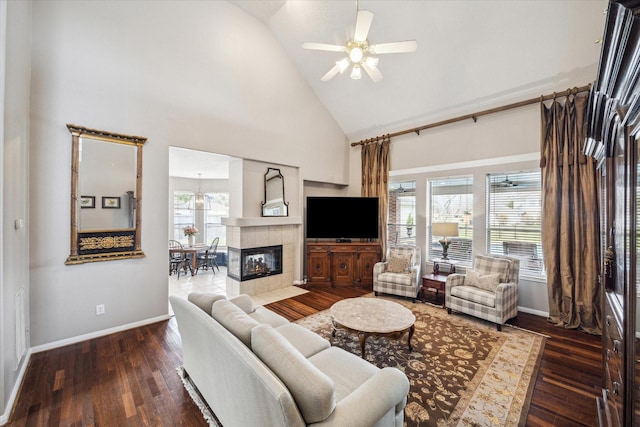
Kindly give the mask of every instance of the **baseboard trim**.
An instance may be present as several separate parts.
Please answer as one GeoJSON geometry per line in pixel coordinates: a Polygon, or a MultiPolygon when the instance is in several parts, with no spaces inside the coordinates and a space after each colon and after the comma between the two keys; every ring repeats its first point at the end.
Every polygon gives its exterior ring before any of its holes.
{"type": "Polygon", "coordinates": [[[73,337],[45,344],[33,347],[30,348],[31,353],[37,353],[65,346],[100,337],[146,325],[167,320],[172,317],[168,314],[152,318],[151,318],[140,321],[127,324],[112,328],[102,330],[91,333],[73,337]]]}
{"type": "Polygon", "coordinates": [[[549,313],[544,311],[519,306],[517,310],[525,313],[532,314],[544,317],[549,317],[549,313]]]}

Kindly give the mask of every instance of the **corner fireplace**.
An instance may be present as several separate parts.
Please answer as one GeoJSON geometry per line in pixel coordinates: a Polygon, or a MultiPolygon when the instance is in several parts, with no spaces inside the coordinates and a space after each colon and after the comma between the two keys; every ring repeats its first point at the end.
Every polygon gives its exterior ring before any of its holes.
{"type": "Polygon", "coordinates": [[[273,275],[282,274],[282,245],[242,249],[228,247],[228,258],[227,275],[232,278],[239,281],[244,281],[273,275]]]}

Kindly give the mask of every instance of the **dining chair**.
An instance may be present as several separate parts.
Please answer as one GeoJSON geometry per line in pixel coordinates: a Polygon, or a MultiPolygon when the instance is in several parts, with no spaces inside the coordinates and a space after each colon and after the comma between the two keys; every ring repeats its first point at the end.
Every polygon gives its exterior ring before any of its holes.
{"type": "Polygon", "coordinates": [[[178,280],[180,277],[180,273],[183,269],[186,273],[187,269],[193,273],[190,261],[184,252],[183,247],[181,243],[175,240],[169,240],[169,275],[176,273],[178,276],[178,280]]]}
{"type": "Polygon", "coordinates": [[[197,270],[201,268],[206,270],[210,267],[215,275],[215,266],[219,272],[219,267],[216,260],[218,243],[219,243],[219,237],[215,237],[212,242],[209,248],[206,250],[197,254],[197,270]]]}

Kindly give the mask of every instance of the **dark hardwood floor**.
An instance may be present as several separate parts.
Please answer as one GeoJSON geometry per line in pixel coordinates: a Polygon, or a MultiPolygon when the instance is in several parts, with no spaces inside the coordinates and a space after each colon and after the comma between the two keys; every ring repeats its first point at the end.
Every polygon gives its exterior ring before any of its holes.
{"type": "MultiPolygon", "coordinates": [[[[68,346],[32,355],[21,390],[7,426],[207,426],[204,420],[186,392],[176,371],[182,360],[181,343],[175,319],[153,324],[68,346]]],[[[550,336],[546,343],[527,422],[531,426],[596,426],[597,422],[595,399],[600,393],[601,362],[600,338],[577,331],[556,328],[541,317],[520,313],[514,324],[523,328],[540,332],[550,336]]],[[[291,320],[295,320],[328,308],[335,302],[343,298],[360,296],[371,291],[366,289],[338,288],[318,290],[266,306],[291,320]]]]}

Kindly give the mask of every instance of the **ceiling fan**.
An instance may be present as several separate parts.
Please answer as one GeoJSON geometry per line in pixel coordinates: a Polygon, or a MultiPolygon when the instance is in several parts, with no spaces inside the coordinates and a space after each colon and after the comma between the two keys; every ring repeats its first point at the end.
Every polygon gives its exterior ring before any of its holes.
{"type": "Polygon", "coordinates": [[[513,182],[511,179],[510,181],[507,175],[506,178],[507,179],[498,182],[494,182],[492,185],[503,188],[509,188],[514,187],[519,185],[520,184],[513,182]]]}
{"type": "Polygon", "coordinates": [[[302,44],[303,49],[321,50],[335,52],[346,52],[346,57],[336,62],[335,66],[328,71],[321,79],[323,81],[330,81],[337,73],[343,73],[351,64],[353,67],[350,76],[353,79],[360,79],[362,74],[361,69],[364,69],[371,79],[375,82],[379,81],[384,77],[377,67],[379,59],[370,55],[377,55],[391,53],[399,53],[414,52],[417,48],[417,40],[403,41],[369,45],[367,38],[374,14],[370,11],[366,10],[359,10],[356,3],[357,12],[354,35],[353,38],[347,41],[345,45],[341,45],[307,42],[302,44]]]}

